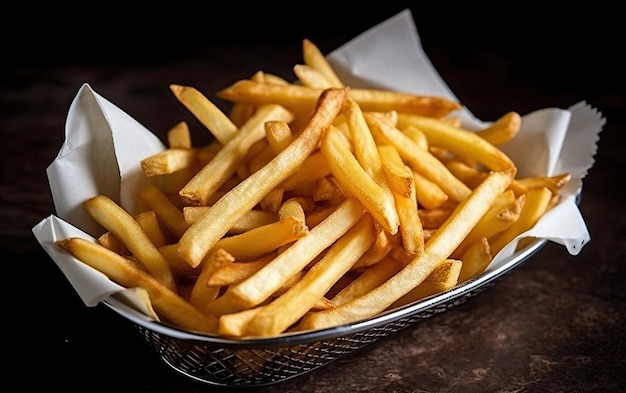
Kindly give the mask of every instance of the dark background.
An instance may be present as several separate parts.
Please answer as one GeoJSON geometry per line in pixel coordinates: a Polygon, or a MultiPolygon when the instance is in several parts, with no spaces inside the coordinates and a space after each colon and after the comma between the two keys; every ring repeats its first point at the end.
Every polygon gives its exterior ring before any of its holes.
{"type": "Polygon", "coordinates": [[[184,118],[194,130],[198,125],[166,89],[170,83],[190,84],[209,94],[260,69],[292,79],[291,67],[301,60],[301,39],[310,38],[325,54],[378,23],[409,7],[428,57],[458,97],[479,119],[492,120],[513,109],[521,114],[551,106],[566,108],[584,99],[600,110],[608,121],[599,141],[597,161],[585,182],[581,209],[592,233],[592,242],[575,258],[553,243],[473,302],[424,322],[418,327],[304,377],[262,391],[444,391],[455,392],[514,391],[618,392],[625,383],[626,328],[624,303],[626,219],[620,183],[625,169],[626,102],[623,19],[616,3],[596,2],[560,7],[528,3],[463,4],[386,2],[345,6],[336,3],[305,2],[241,4],[188,2],[135,4],[85,3],[72,6],[16,4],[0,26],[1,41],[0,56],[0,246],[5,266],[4,313],[9,379],[24,387],[44,386],[72,391],[85,388],[145,391],[210,391],[172,372],[144,345],[130,324],[102,306],[87,309],[33,237],[30,228],[54,211],[44,171],[61,147],[66,112],[81,84],[86,83],[159,135],[184,118]],[[466,375],[471,365],[486,375],[466,375]]]}

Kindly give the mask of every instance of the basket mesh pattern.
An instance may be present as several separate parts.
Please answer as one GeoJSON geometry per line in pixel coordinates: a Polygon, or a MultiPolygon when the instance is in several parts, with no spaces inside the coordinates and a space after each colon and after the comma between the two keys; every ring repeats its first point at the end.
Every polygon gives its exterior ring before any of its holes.
{"type": "Polygon", "coordinates": [[[347,354],[351,353],[416,323],[464,302],[469,298],[479,294],[492,285],[485,285],[478,290],[472,291],[450,301],[439,303],[430,308],[389,321],[377,326],[339,336],[317,341],[286,345],[279,338],[259,348],[244,340],[231,345],[226,345],[208,340],[184,340],[171,337],[137,325],[140,334],[171,368],[191,378],[204,383],[217,386],[240,387],[262,386],[277,383],[307,373],[325,365],[347,354]]]}

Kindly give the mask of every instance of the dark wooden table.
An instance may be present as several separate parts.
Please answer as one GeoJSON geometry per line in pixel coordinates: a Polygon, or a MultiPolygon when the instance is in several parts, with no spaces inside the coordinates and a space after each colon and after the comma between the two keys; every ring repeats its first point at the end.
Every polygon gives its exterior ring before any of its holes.
{"type": "MultiPolygon", "coordinates": [[[[462,24],[467,5],[448,15],[443,6],[433,6],[426,13],[417,8],[413,11],[423,44],[434,65],[462,101],[481,119],[492,120],[511,109],[522,114],[546,107],[567,107],[583,99],[600,110],[608,120],[599,140],[596,162],[585,179],[580,207],[593,239],[578,256],[570,256],[564,248],[551,243],[475,299],[310,373],[257,391],[268,392],[619,392],[626,384],[626,309],[625,305],[626,207],[622,184],[626,165],[624,64],[607,38],[618,34],[610,10],[577,12],[565,22],[556,14],[515,13],[506,20],[477,17],[473,24],[462,24]],[[606,21],[598,29],[588,29],[584,21],[596,18],[606,21]]],[[[70,391],[103,390],[200,392],[221,390],[192,381],[168,368],[140,338],[132,324],[103,306],[85,307],[62,274],[35,240],[30,228],[54,211],[45,171],[56,155],[64,138],[64,123],[70,103],[84,81],[162,138],[169,127],[184,118],[197,131],[200,127],[168,91],[169,83],[190,84],[209,94],[260,69],[292,78],[292,65],[301,61],[301,39],[310,37],[326,54],[365,29],[403,9],[391,6],[362,15],[315,9],[310,17],[294,16],[273,23],[261,9],[246,13],[244,20],[234,10],[198,15],[196,11],[180,7],[131,25],[138,15],[114,18],[112,13],[85,15],[82,19],[37,18],[31,40],[17,39],[8,31],[3,34],[8,46],[0,55],[3,71],[0,88],[0,248],[2,255],[3,306],[5,383],[26,388],[39,386],[70,391]],[[216,19],[225,18],[232,27],[215,27],[216,19]],[[245,27],[245,37],[238,38],[237,29],[245,27]],[[80,30],[90,22],[97,30],[80,30]],[[85,40],[70,39],[81,34],[85,40]]]]}

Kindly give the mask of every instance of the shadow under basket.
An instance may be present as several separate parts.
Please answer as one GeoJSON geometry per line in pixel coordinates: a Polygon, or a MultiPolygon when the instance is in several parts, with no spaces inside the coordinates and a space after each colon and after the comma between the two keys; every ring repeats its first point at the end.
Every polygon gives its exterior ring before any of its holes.
{"type": "Polygon", "coordinates": [[[144,318],[114,297],[107,299],[103,303],[122,316],[132,321],[141,335],[169,367],[189,378],[209,385],[234,388],[257,387],[273,384],[300,376],[326,365],[343,356],[365,347],[416,323],[461,304],[491,287],[496,280],[529,258],[544,246],[547,240],[536,239],[523,249],[517,252],[494,268],[489,269],[480,275],[449,290],[383,313],[363,321],[321,330],[287,333],[269,338],[249,338],[235,339],[190,333],[168,325],[144,318]]]}

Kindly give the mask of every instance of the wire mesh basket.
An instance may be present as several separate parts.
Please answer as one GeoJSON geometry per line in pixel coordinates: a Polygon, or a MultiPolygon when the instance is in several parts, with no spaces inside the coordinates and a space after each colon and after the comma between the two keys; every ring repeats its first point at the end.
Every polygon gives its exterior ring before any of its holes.
{"type": "Polygon", "coordinates": [[[362,348],[425,319],[454,307],[481,293],[492,286],[497,279],[530,257],[546,243],[546,239],[537,239],[526,247],[484,273],[449,290],[384,313],[360,322],[314,331],[287,333],[271,338],[245,338],[235,339],[190,333],[169,325],[153,321],[141,315],[113,297],[103,302],[108,306],[134,323],[140,334],[169,367],[192,379],[212,386],[233,387],[255,387],[273,384],[299,376],[326,365],[343,356],[362,348]]]}

